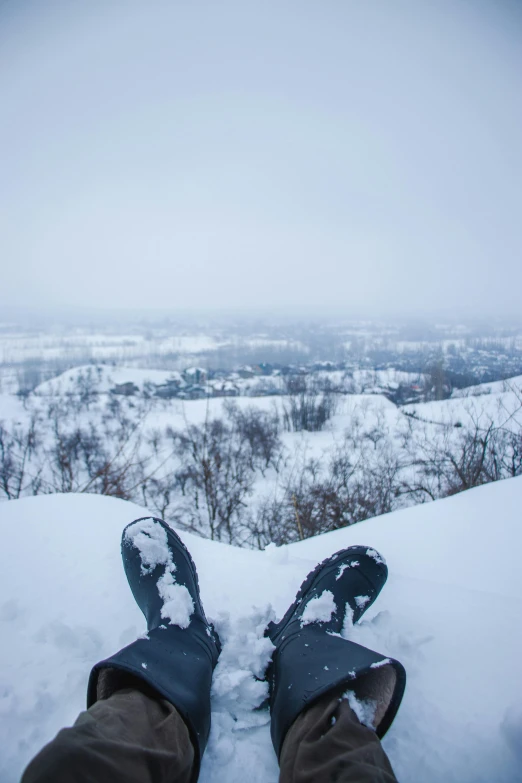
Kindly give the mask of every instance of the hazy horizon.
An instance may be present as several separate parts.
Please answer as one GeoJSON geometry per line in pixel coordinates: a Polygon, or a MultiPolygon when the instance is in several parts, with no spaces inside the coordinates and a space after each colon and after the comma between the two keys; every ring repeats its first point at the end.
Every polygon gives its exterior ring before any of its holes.
{"type": "Polygon", "coordinates": [[[0,307],[48,312],[93,311],[199,313],[287,313],[352,317],[516,317],[520,311],[522,236],[522,104],[520,100],[522,5],[515,2],[398,2],[248,3],[113,2],[67,0],[17,0],[0,5],[0,95],[4,119],[0,132],[4,157],[0,191],[0,254],[3,268],[0,307]]]}

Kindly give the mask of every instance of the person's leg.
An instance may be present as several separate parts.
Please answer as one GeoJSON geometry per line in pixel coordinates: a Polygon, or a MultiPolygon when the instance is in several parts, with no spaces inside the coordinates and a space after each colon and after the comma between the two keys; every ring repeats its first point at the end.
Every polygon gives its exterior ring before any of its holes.
{"type": "Polygon", "coordinates": [[[280,760],[280,783],[398,783],[389,761],[375,732],[360,723],[347,701],[330,692],[300,714],[290,728],[283,743],[280,760]]]}
{"type": "Polygon", "coordinates": [[[161,698],[129,687],[117,691],[107,699],[98,701],[86,711],[82,712],[73,726],[62,730],[31,762],[24,773],[21,783],[123,783],[189,783],[193,772],[194,750],[186,725],[173,705],[161,698]]]}
{"type": "Polygon", "coordinates": [[[212,676],[221,648],[219,637],[205,616],[200,596],[196,568],[188,551],[177,534],[161,520],[146,517],[126,526],[122,537],[122,554],[125,571],[133,594],[147,621],[148,633],[94,666],[89,680],[86,712],[81,714],[74,726],[61,732],[29,765],[24,775],[23,783],[149,783],[174,783],[197,780],[202,757],[210,731],[210,695],[212,676]]]}

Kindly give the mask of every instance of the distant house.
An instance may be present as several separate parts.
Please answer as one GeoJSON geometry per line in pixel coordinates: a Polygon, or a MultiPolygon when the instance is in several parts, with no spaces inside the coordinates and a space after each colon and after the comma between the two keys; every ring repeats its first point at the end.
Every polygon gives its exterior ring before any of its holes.
{"type": "Polygon", "coordinates": [[[203,384],[207,381],[207,374],[206,370],[201,368],[196,367],[192,367],[183,371],[182,375],[185,381],[189,384],[194,384],[198,385],[203,384]]]}
{"type": "Polygon", "coordinates": [[[164,399],[170,399],[178,396],[180,391],[181,385],[180,381],[177,379],[169,379],[166,383],[158,386],[156,385],[155,396],[164,399]]]}
{"type": "Polygon", "coordinates": [[[132,382],[125,382],[127,383],[118,384],[113,388],[109,391],[113,394],[121,395],[126,396],[132,396],[138,393],[140,389],[132,382]]]}
{"type": "Polygon", "coordinates": [[[338,368],[336,366],[332,361],[317,361],[312,366],[312,370],[317,372],[318,371],[332,371],[338,368]]]}
{"type": "Polygon", "coordinates": [[[239,396],[240,392],[239,388],[234,384],[229,381],[215,386],[213,390],[213,394],[217,397],[235,397],[239,396]]]}
{"type": "Polygon", "coordinates": [[[274,365],[273,365],[269,363],[260,363],[258,366],[260,370],[263,375],[271,375],[274,370],[274,365]]]}
{"type": "Polygon", "coordinates": [[[248,392],[249,396],[273,396],[280,395],[284,392],[280,385],[278,385],[269,379],[262,379],[260,382],[250,388],[248,392]]]}

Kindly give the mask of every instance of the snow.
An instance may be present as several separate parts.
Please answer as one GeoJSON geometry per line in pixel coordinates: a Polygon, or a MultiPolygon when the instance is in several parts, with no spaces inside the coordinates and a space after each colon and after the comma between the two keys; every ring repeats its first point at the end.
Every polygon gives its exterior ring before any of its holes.
{"type": "Polygon", "coordinates": [[[169,566],[175,568],[168,545],[167,533],[162,525],[150,518],[146,518],[135,522],[126,529],[124,538],[135,547],[139,550],[142,564],[141,569],[142,573],[146,574],[152,571],[156,566],[161,565],[169,566]]]}
{"type": "Polygon", "coordinates": [[[353,691],[348,691],[342,696],[348,701],[349,705],[354,712],[361,723],[371,729],[375,729],[374,722],[376,707],[376,701],[358,699],[353,691]]]}
{"type": "Polygon", "coordinates": [[[69,358],[82,360],[86,357],[102,360],[115,359],[120,361],[146,357],[150,355],[168,355],[174,353],[191,355],[213,351],[232,342],[228,340],[221,340],[206,334],[188,334],[169,336],[157,335],[155,339],[149,341],[144,334],[107,334],[99,332],[91,332],[78,329],[65,333],[51,334],[43,332],[36,335],[28,333],[0,335],[0,363],[20,362],[30,359],[50,360],[63,358],[64,354],[69,358]]]}
{"type": "Polygon", "coordinates": [[[515,376],[508,379],[504,380],[480,384],[462,389],[455,389],[452,394],[452,398],[460,398],[472,396],[479,396],[489,394],[497,394],[508,391],[522,389],[522,376],[515,376]]]}
{"type": "Polygon", "coordinates": [[[171,572],[166,571],[164,575],[159,579],[157,584],[160,596],[164,602],[161,612],[161,617],[169,620],[169,624],[176,625],[182,628],[188,628],[194,609],[194,604],[191,596],[186,586],[175,583],[171,572]]]}
{"type": "Polygon", "coordinates": [[[27,414],[24,410],[22,402],[16,396],[9,394],[0,394],[0,421],[24,422],[28,418],[27,414]]]}
{"type": "MultiPolygon", "coordinates": [[[[349,629],[350,639],[403,662],[409,675],[405,700],[383,744],[401,783],[512,783],[520,778],[522,735],[522,680],[519,675],[522,640],[522,571],[520,567],[522,483],[520,478],[484,486],[444,500],[396,512],[295,544],[262,552],[237,549],[180,532],[197,565],[204,611],[214,622],[224,644],[212,690],[213,726],[200,777],[202,783],[240,783],[247,772],[251,783],[276,783],[279,774],[269,735],[268,712],[256,708],[266,697],[266,683],[260,679],[270,655],[270,643],[262,634],[267,621],[282,617],[305,576],[316,564],[341,548],[360,544],[385,554],[390,573],[387,585],[359,623],[349,629]]],[[[0,504],[0,535],[3,553],[0,586],[0,781],[16,783],[28,759],[64,725],[70,725],[84,706],[87,680],[91,666],[146,631],[145,620],[132,598],[120,560],[120,539],[123,526],[147,513],[143,508],[112,498],[89,495],[45,495],[0,504]]]]}
{"type": "Polygon", "coordinates": [[[345,614],[343,622],[343,626],[341,632],[341,637],[347,639],[351,639],[353,631],[353,618],[354,612],[350,605],[346,602],[345,610],[345,614]]]}
{"type": "Polygon", "coordinates": [[[345,570],[350,569],[348,568],[353,567],[354,568],[359,566],[359,561],[352,561],[352,562],[344,564],[341,565],[336,576],[336,580],[339,580],[342,576],[345,570]]]}
{"type": "Polygon", "coordinates": [[[181,380],[181,373],[174,371],[168,371],[120,366],[114,367],[102,365],[82,365],[66,371],[51,380],[43,382],[36,387],[35,394],[39,396],[55,396],[71,393],[77,390],[78,379],[82,377],[89,379],[96,393],[107,393],[117,385],[128,383],[133,383],[142,391],[147,383],[152,383],[159,386],[171,380],[181,380]]]}
{"type": "Polygon", "coordinates": [[[371,548],[368,548],[366,552],[367,556],[372,558],[376,563],[386,565],[386,562],[384,558],[375,550],[371,548]]]}
{"type": "Polygon", "coordinates": [[[309,600],[305,607],[301,617],[301,627],[315,622],[320,623],[328,622],[336,611],[336,606],[332,592],[328,590],[324,590],[319,596],[316,596],[309,600]]]}
{"type": "Polygon", "coordinates": [[[522,417],[521,405],[522,395],[522,387],[513,384],[505,389],[496,392],[450,398],[446,400],[423,403],[410,404],[403,406],[402,411],[408,414],[412,414],[422,421],[432,423],[467,426],[473,428],[476,421],[484,430],[490,422],[494,422],[496,426],[517,430],[521,427],[522,417]]]}
{"type": "Polygon", "coordinates": [[[390,659],[386,658],[382,660],[374,663],[370,665],[370,668],[373,669],[381,668],[382,667],[389,664],[391,662],[390,659]]]}
{"type": "Polygon", "coordinates": [[[167,533],[160,523],[149,518],[138,520],[127,528],[125,534],[125,539],[139,550],[142,564],[141,569],[143,574],[150,573],[157,565],[165,565],[164,572],[157,581],[157,586],[160,597],[163,601],[161,612],[161,617],[169,620],[169,624],[176,625],[183,629],[188,628],[194,609],[193,600],[186,586],[177,584],[174,577],[176,566],[173,562],[171,553],[168,547],[167,533]]]}

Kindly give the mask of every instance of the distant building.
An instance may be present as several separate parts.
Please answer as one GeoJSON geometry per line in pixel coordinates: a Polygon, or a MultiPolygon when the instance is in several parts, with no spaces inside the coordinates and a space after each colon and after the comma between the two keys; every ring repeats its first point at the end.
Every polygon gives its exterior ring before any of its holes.
{"type": "Polygon", "coordinates": [[[178,379],[169,379],[166,383],[158,386],[156,385],[155,396],[164,399],[170,399],[178,396],[182,385],[178,379]]]}
{"type": "Polygon", "coordinates": [[[189,384],[194,384],[198,385],[203,384],[207,381],[207,373],[205,369],[196,367],[192,367],[183,371],[182,375],[185,381],[189,384]]]}
{"type": "Polygon", "coordinates": [[[271,375],[274,371],[275,370],[274,366],[270,363],[260,363],[258,366],[260,370],[263,375],[271,375]]]}
{"type": "Polygon", "coordinates": [[[125,382],[127,383],[118,384],[113,388],[109,391],[113,394],[121,395],[126,396],[133,396],[139,392],[139,388],[132,382],[125,382]]]}
{"type": "Polygon", "coordinates": [[[215,386],[213,390],[214,396],[219,397],[236,397],[240,395],[240,391],[238,387],[234,384],[229,381],[215,386]]]}
{"type": "Polygon", "coordinates": [[[240,378],[244,379],[248,379],[254,377],[255,374],[253,369],[249,366],[245,366],[243,367],[242,367],[237,370],[237,374],[240,378]]]}

